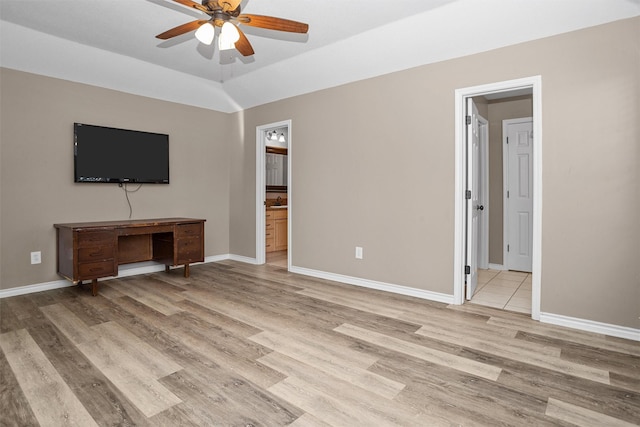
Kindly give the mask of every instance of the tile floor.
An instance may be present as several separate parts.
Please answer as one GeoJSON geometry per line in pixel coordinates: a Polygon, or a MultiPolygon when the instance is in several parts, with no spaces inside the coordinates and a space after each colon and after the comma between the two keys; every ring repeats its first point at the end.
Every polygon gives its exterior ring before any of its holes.
{"type": "Polygon", "coordinates": [[[475,304],[530,314],[531,310],[532,299],[531,295],[532,277],[530,273],[513,271],[483,270],[478,270],[478,285],[474,294],[470,302],[475,304]]]}

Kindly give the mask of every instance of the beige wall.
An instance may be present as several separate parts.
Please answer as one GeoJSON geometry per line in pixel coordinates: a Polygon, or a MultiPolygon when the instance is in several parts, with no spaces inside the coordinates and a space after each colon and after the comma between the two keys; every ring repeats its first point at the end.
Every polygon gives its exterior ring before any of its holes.
{"type": "Polygon", "coordinates": [[[542,75],[543,162],[542,311],[556,314],[639,328],[640,270],[634,268],[640,252],[639,129],[639,61],[640,19],[636,18],[383,76],[277,102],[245,111],[242,115],[244,138],[232,151],[231,247],[242,255],[255,256],[255,146],[255,126],[292,118],[292,177],[293,265],[449,294],[453,293],[454,195],[454,90],[460,88],[535,75],[542,75]],[[364,260],[354,260],[354,246],[364,247],[364,260]],[[325,138],[322,129],[331,128],[335,136],[325,138]]]}
{"type": "Polygon", "coordinates": [[[1,208],[1,289],[57,280],[55,256],[56,252],[54,223],[67,222],[128,219],[129,211],[124,192],[115,184],[74,184],[73,179],[73,123],[78,122],[170,134],[170,185],[144,185],[138,192],[130,194],[134,218],[154,218],[180,216],[205,218],[205,251],[207,256],[229,253],[229,132],[227,128],[230,115],[1,68],[1,208]],[[42,264],[30,265],[30,251],[42,251],[42,264]]]}
{"type": "Polygon", "coordinates": [[[146,186],[132,197],[136,217],[191,216],[207,218],[206,255],[229,253],[255,257],[255,126],[291,119],[293,265],[448,294],[453,294],[454,199],[454,89],[534,75],[542,75],[543,164],[542,311],[630,327],[639,328],[640,270],[635,268],[640,250],[640,154],[639,133],[640,18],[636,18],[422,67],[304,95],[229,115],[3,69],[1,77],[1,221],[2,289],[56,280],[54,222],[127,218],[128,210],[122,191],[115,186],[73,184],[72,180],[71,124],[75,121],[169,133],[171,137],[171,186],[146,186]],[[29,251],[43,250],[43,265],[29,266],[29,251]],[[364,247],[364,260],[354,259],[354,246],[364,247]],[[335,136],[327,139],[322,131],[330,126],[335,136]]]}
{"type": "Polygon", "coordinates": [[[502,124],[503,120],[527,117],[532,117],[532,97],[517,97],[490,101],[487,106],[487,116],[485,116],[489,123],[489,203],[490,207],[489,214],[489,262],[495,264],[503,264],[503,189],[503,166],[502,147],[503,143],[502,124]]]}

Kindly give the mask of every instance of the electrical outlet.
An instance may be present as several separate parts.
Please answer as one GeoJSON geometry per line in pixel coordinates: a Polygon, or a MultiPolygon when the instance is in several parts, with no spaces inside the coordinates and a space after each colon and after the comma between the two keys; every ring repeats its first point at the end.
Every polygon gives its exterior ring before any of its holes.
{"type": "Polygon", "coordinates": [[[363,259],[363,248],[361,247],[356,246],[355,249],[355,258],[358,259],[363,259]]]}
{"type": "Polygon", "coordinates": [[[37,252],[31,252],[30,256],[31,258],[31,264],[40,264],[41,262],[41,252],[39,251],[35,251],[37,252]]]}

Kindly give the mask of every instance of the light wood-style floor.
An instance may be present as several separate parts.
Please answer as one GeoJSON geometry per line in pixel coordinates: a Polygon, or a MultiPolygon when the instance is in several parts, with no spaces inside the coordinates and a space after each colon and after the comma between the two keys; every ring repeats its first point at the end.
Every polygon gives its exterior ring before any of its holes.
{"type": "Polygon", "coordinates": [[[274,266],[256,266],[229,261],[192,266],[190,279],[181,277],[182,270],[103,281],[98,297],[92,297],[89,288],[72,287],[0,300],[0,424],[10,426],[63,425],[218,426],[507,426],[628,426],[640,423],[640,343],[537,323],[525,315],[471,304],[453,306],[296,275],[274,266]]]}
{"type": "Polygon", "coordinates": [[[268,252],[266,254],[266,264],[287,269],[288,265],[288,250],[284,250],[280,251],[268,252]]]}

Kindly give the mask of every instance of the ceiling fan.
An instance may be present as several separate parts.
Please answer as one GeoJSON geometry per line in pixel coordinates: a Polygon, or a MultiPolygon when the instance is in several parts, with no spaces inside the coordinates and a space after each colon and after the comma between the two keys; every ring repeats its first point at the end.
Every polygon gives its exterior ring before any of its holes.
{"type": "Polygon", "coordinates": [[[183,24],[157,35],[156,38],[164,40],[184,34],[191,31],[196,30],[196,36],[202,43],[211,44],[215,35],[215,27],[221,28],[218,39],[220,49],[236,49],[244,56],[249,56],[254,54],[253,48],[245,35],[238,25],[244,25],[274,30],[297,33],[307,33],[308,25],[300,22],[269,16],[246,14],[241,14],[240,0],[202,0],[202,4],[189,0],[172,0],[176,2],[198,10],[208,15],[210,19],[202,19],[183,24]]]}

